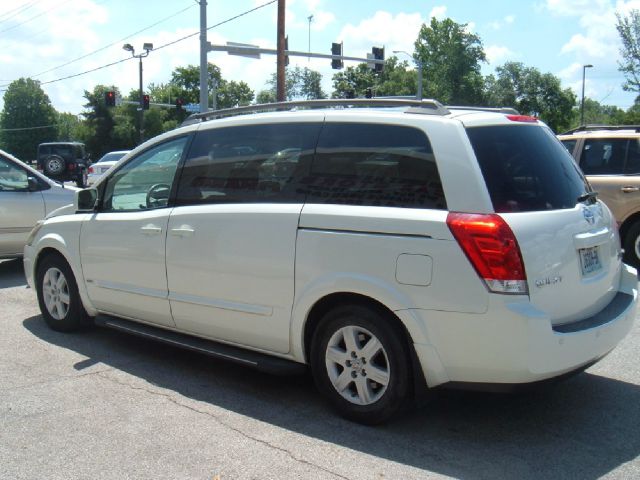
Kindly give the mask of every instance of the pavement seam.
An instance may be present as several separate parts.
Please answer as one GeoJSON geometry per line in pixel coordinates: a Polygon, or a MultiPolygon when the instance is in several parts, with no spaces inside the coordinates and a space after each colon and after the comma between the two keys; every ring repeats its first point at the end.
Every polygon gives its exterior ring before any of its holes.
{"type": "Polygon", "coordinates": [[[285,454],[295,461],[317,469],[334,476],[346,480],[350,480],[349,478],[332,471],[322,466],[316,464],[304,459],[299,458],[290,451],[267,441],[250,435],[236,427],[225,422],[219,417],[212,413],[198,409],[194,407],[180,402],[168,394],[147,388],[135,386],[103,374],[108,372],[104,372],[98,372],[98,376],[106,380],[131,389],[148,393],[152,395],[162,397],[166,399],[177,406],[181,407],[196,413],[204,415],[212,419],[222,426],[227,428],[250,440],[254,441],[281,452],[285,454]]]}

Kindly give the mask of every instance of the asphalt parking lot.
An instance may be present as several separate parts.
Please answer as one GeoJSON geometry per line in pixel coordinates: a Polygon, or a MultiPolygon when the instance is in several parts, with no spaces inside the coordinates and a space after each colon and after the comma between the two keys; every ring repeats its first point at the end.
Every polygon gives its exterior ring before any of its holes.
{"type": "Polygon", "coordinates": [[[582,374],[548,389],[520,395],[496,395],[441,391],[426,405],[385,426],[373,428],[352,424],[334,415],[318,397],[309,377],[275,377],[98,327],[80,334],[66,335],[48,330],[38,312],[34,292],[27,288],[20,261],[0,261],[0,479],[215,479],[410,479],[444,477],[471,479],[548,479],[640,478],[640,328],[637,323],[631,335],[608,357],[582,374]]]}

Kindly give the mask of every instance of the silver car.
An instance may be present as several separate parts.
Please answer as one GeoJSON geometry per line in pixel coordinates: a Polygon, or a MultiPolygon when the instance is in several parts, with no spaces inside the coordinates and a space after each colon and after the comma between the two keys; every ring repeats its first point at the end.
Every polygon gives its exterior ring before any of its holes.
{"type": "Polygon", "coordinates": [[[50,212],[62,206],[73,203],[74,194],[77,188],[65,186],[56,183],[6,152],[0,150],[0,259],[20,257],[29,234],[37,221],[42,219],[50,212]]]}

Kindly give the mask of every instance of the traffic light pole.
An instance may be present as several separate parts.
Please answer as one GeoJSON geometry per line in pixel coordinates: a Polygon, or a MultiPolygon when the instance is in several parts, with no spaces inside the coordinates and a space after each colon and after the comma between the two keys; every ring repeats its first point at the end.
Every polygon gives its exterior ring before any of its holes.
{"type": "Polygon", "coordinates": [[[144,104],[143,81],[143,75],[142,54],[138,56],[139,60],[139,105],[138,109],[139,113],[138,132],[139,140],[142,144],[144,140],[144,131],[143,127],[144,113],[144,104]]]}
{"type": "MultiPolygon", "coordinates": [[[[259,58],[259,54],[278,55],[278,49],[269,49],[250,46],[228,45],[215,45],[211,44],[208,51],[225,51],[232,54],[254,58],[259,58]]],[[[285,56],[295,56],[315,58],[319,58],[363,62],[376,65],[377,64],[384,65],[385,59],[379,59],[355,57],[340,55],[325,54],[299,51],[285,50],[284,53],[285,56]]]]}

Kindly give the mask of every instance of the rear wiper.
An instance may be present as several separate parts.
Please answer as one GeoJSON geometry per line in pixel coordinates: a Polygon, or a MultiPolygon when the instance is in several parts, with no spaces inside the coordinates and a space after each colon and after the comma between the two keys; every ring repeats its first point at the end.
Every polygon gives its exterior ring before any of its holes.
{"type": "Polygon", "coordinates": [[[587,202],[585,203],[595,203],[598,193],[597,191],[591,191],[579,196],[576,201],[579,203],[587,202]]]}

